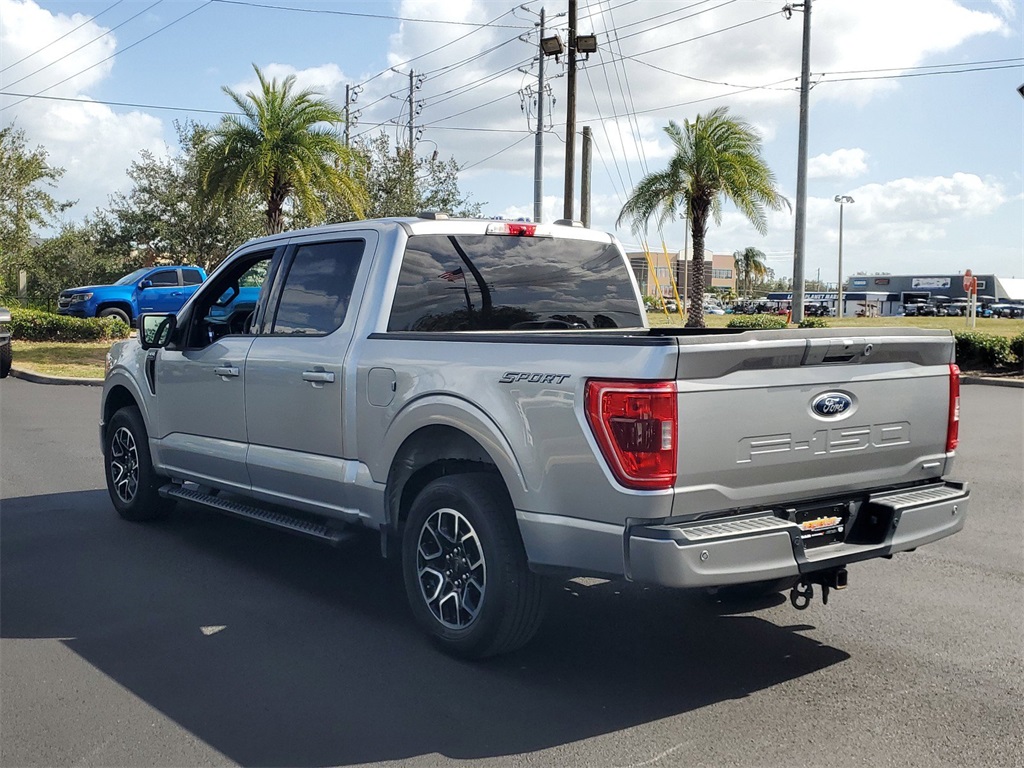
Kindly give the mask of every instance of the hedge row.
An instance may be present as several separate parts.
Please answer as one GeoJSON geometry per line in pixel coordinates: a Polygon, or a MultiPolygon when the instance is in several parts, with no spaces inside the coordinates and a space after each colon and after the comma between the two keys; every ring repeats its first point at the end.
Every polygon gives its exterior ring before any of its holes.
{"type": "Polygon", "coordinates": [[[827,328],[831,326],[826,319],[822,317],[805,317],[799,324],[799,328],[827,328]]]}
{"type": "Polygon", "coordinates": [[[958,365],[962,368],[1003,368],[1021,364],[1024,359],[1024,333],[1011,338],[981,333],[974,331],[963,330],[954,332],[956,343],[956,356],[958,365]]]}
{"type": "Polygon", "coordinates": [[[788,325],[786,316],[778,315],[756,314],[754,315],[737,315],[732,317],[728,323],[728,327],[732,328],[755,329],[785,329],[788,325]]]}
{"type": "Polygon", "coordinates": [[[127,338],[132,330],[130,326],[119,319],[114,317],[82,319],[35,310],[11,308],[12,321],[8,324],[13,339],[26,341],[49,342],[75,342],[106,341],[127,338]]]}

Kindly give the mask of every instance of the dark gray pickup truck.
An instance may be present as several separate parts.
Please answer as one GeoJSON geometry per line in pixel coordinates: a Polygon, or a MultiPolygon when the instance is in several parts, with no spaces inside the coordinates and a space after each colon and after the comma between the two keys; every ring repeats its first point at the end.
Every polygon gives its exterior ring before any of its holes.
{"type": "Polygon", "coordinates": [[[401,559],[408,601],[419,623],[447,652],[475,658],[511,650],[529,640],[542,617],[544,577],[586,574],[688,589],[748,584],[789,593],[794,605],[805,608],[815,590],[843,589],[850,564],[914,549],[961,530],[970,496],[964,484],[948,479],[957,443],[960,386],[952,336],[944,332],[906,329],[738,331],[648,327],[636,283],[619,243],[611,236],[578,227],[430,217],[337,224],[255,240],[232,253],[177,315],[143,315],[138,338],[116,344],[110,354],[99,422],[107,482],[114,508],[127,520],[149,520],[180,499],[325,541],[339,541],[358,528],[379,532],[383,554],[401,559]],[[236,302],[242,287],[256,285],[254,303],[236,302]]]}

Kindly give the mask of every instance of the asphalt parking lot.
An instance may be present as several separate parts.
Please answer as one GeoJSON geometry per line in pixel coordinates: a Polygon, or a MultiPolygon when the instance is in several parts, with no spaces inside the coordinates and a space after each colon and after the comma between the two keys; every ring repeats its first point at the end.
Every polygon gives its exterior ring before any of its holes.
{"type": "Polygon", "coordinates": [[[460,663],[437,653],[424,641],[408,615],[394,568],[380,559],[373,536],[333,549],[182,505],[167,522],[139,526],[118,520],[103,489],[96,422],[100,391],[92,387],[52,387],[7,378],[0,386],[0,765],[110,765],[692,766],[1024,766],[1024,472],[1024,390],[965,386],[958,476],[972,481],[972,510],[964,532],[909,555],[851,566],[849,589],[798,613],[782,598],[740,603],[624,584],[586,580],[553,584],[552,609],[538,639],[518,653],[482,664],[460,663]]]}

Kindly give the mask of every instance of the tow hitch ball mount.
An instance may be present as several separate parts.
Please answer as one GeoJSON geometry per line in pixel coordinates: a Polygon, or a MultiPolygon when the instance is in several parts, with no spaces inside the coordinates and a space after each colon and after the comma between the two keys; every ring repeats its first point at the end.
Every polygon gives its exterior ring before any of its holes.
{"type": "Polygon", "coordinates": [[[798,610],[804,610],[808,608],[814,596],[813,584],[819,584],[822,588],[822,605],[828,605],[830,590],[834,589],[839,590],[846,588],[848,575],[845,568],[841,567],[812,574],[798,582],[792,589],[790,593],[790,603],[798,610]]]}

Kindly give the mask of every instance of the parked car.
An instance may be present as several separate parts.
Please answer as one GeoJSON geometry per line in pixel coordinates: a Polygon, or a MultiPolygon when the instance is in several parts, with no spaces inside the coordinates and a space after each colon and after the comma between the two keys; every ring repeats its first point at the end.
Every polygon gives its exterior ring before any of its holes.
{"type": "Polygon", "coordinates": [[[0,378],[5,378],[9,375],[12,364],[12,352],[11,333],[2,325],[11,321],[11,315],[10,310],[4,307],[0,307],[0,378]]]}
{"type": "Polygon", "coordinates": [[[705,305],[703,309],[704,309],[704,314],[715,315],[722,315],[726,314],[725,310],[719,306],[711,305],[705,305]]]}
{"type": "Polygon", "coordinates": [[[131,325],[139,315],[146,312],[177,312],[207,278],[205,270],[195,266],[161,266],[142,268],[124,276],[111,285],[99,285],[70,288],[61,292],[58,299],[58,314],[84,318],[95,317],[116,317],[131,325]]]}
{"type": "Polygon", "coordinates": [[[1024,305],[1009,303],[998,303],[991,305],[992,316],[996,317],[1014,319],[1024,317],[1024,305]]]}

